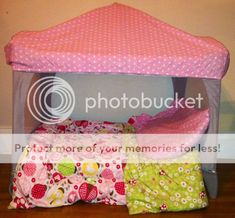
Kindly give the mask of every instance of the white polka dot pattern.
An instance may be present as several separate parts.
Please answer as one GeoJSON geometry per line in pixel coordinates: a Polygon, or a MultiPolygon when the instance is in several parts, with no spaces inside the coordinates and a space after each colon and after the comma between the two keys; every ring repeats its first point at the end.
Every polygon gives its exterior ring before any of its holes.
{"type": "Polygon", "coordinates": [[[16,71],[46,72],[109,73],[143,74],[168,75],[182,77],[196,77],[221,79],[226,72],[229,60],[229,54],[226,48],[220,43],[210,38],[196,37],[175,28],[140,11],[121,4],[114,3],[114,4],[94,10],[71,20],[51,28],[42,31],[32,32],[21,32],[15,35],[5,48],[7,61],[12,67],[16,71]]]}

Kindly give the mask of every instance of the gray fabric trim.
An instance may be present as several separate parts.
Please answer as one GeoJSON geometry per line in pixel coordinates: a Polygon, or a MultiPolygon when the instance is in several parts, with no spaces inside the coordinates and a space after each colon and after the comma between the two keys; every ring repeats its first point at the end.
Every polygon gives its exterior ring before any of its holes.
{"type": "Polygon", "coordinates": [[[13,133],[26,133],[25,130],[25,109],[26,105],[27,93],[31,83],[31,81],[33,77],[33,73],[17,72],[13,72],[13,133]]]}
{"type": "MultiPolygon", "coordinates": [[[[205,86],[207,92],[208,100],[209,112],[210,120],[208,129],[207,133],[213,134],[217,134],[218,133],[219,117],[220,98],[221,86],[221,82],[220,80],[204,79],[203,78],[203,82],[205,86]]],[[[216,164],[203,164],[202,166],[203,170],[210,171],[216,171],[216,164]]],[[[216,158],[216,153],[212,153],[210,157],[213,163],[216,158]]],[[[216,145],[217,140],[215,137],[214,142],[216,145]]],[[[208,156],[206,156],[207,159],[208,161],[208,156]]]]}
{"type": "MultiPolygon", "coordinates": [[[[203,79],[204,84],[207,92],[208,97],[209,111],[210,120],[208,130],[207,132],[211,134],[216,134],[218,133],[219,121],[219,112],[220,102],[221,84],[221,80],[203,79]]],[[[217,157],[216,153],[211,153],[210,157],[207,156],[209,155],[204,155],[204,158],[210,159],[212,163],[206,164],[202,164],[203,174],[204,179],[210,198],[216,198],[218,194],[218,176],[216,170],[216,164],[213,162],[215,161],[217,157]]],[[[217,144],[217,138],[216,136],[213,140],[215,145],[217,144]]],[[[201,156],[202,156],[203,159],[203,153],[201,156]]]]}
{"type": "Polygon", "coordinates": [[[176,93],[178,93],[178,97],[181,98],[185,96],[186,87],[187,83],[187,78],[175,77],[173,77],[172,80],[174,89],[174,93],[178,92],[176,93]]]}

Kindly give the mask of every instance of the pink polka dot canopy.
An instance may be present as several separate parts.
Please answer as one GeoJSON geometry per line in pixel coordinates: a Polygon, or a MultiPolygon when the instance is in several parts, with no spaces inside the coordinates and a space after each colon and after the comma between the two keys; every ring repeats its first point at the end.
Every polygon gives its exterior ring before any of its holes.
{"type": "Polygon", "coordinates": [[[11,40],[5,48],[7,63],[11,65],[14,71],[37,72],[105,73],[140,74],[162,75],[180,77],[195,77],[217,79],[221,79],[226,72],[229,60],[229,54],[227,49],[219,42],[209,37],[197,37],[169,25],[143,12],[125,5],[115,3],[111,5],[96,9],[56,26],[40,31],[29,31],[17,33],[11,40]]]}

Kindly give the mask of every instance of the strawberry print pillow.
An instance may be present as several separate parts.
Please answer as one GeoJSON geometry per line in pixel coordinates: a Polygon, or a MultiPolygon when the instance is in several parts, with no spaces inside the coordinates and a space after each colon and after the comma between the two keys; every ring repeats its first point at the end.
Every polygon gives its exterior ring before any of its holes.
{"type": "MultiPolygon", "coordinates": [[[[64,153],[55,156],[43,153],[35,156],[33,152],[27,152],[27,147],[22,154],[19,162],[16,167],[16,171],[13,180],[13,193],[11,202],[9,208],[22,208],[45,207],[55,207],[73,204],[79,200],[92,203],[100,203],[112,205],[123,205],[126,203],[125,194],[125,188],[123,174],[124,165],[123,160],[119,157],[114,161],[108,161],[104,163],[99,163],[92,160],[88,162],[87,159],[82,159],[81,156],[77,157],[76,154],[64,153]]],[[[34,132],[43,134],[50,133],[58,133],[62,134],[69,133],[81,134],[86,133],[121,133],[133,131],[133,127],[128,124],[116,123],[100,121],[91,121],[81,120],[75,121],[68,119],[62,123],[54,125],[42,125],[34,132]]]]}

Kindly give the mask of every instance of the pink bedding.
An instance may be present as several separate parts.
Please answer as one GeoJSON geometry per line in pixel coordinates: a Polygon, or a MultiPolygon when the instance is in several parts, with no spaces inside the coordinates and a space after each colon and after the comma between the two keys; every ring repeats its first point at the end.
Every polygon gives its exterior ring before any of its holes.
{"type": "Polygon", "coordinates": [[[172,108],[168,109],[153,116],[146,114],[142,114],[138,116],[134,116],[129,119],[128,123],[135,127],[137,134],[138,146],[160,146],[165,145],[165,147],[171,147],[171,152],[149,152],[142,154],[151,159],[155,159],[155,160],[175,157],[183,154],[182,148],[190,147],[197,143],[201,136],[206,130],[208,126],[209,122],[209,114],[208,109],[202,110],[193,109],[185,108],[177,108],[173,101],[172,108]]]}
{"type": "Polygon", "coordinates": [[[94,10],[59,25],[40,31],[36,31],[20,32],[14,36],[5,48],[7,62],[11,65],[14,71],[49,72],[106,73],[147,74],[182,77],[196,77],[221,79],[226,72],[229,60],[229,54],[226,48],[219,42],[210,38],[197,37],[182,31],[152,17],[143,12],[121,4],[114,3],[114,4],[94,10]]]}

